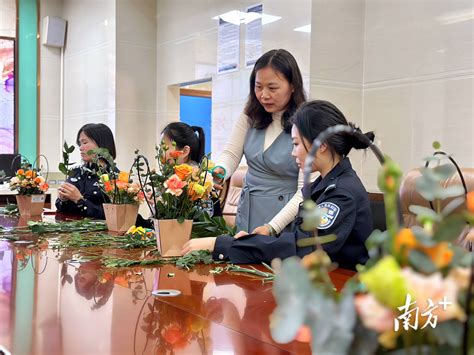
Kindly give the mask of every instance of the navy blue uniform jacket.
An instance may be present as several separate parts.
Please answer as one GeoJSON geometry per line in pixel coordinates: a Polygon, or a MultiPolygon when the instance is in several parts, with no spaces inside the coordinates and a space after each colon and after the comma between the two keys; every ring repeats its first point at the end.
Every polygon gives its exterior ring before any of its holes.
{"type": "MultiPolygon", "coordinates": [[[[323,244],[323,248],[334,262],[338,263],[339,267],[347,269],[354,269],[357,264],[364,264],[369,257],[364,243],[372,231],[373,225],[368,194],[353,168],[348,158],[345,158],[323,178],[319,177],[311,186],[311,198],[326,212],[318,231],[319,236],[334,234],[338,237],[334,242],[323,244]]],[[[270,262],[275,258],[285,258],[296,255],[301,257],[313,251],[315,247],[297,247],[297,240],[310,237],[310,233],[300,230],[301,218],[297,217],[292,231],[282,233],[278,236],[250,235],[237,239],[227,235],[217,237],[213,254],[214,259],[221,260],[227,260],[233,263],[251,263],[270,262]]]]}
{"type": "Polygon", "coordinates": [[[56,201],[56,207],[59,212],[78,215],[96,219],[105,219],[102,203],[109,203],[109,198],[100,191],[99,183],[99,179],[97,175],[80,167],[72,169],[72,175],[66,181],[78,188],[84,198],[77,204],[69,200],[63,202],[58,198],[56,201]]]}

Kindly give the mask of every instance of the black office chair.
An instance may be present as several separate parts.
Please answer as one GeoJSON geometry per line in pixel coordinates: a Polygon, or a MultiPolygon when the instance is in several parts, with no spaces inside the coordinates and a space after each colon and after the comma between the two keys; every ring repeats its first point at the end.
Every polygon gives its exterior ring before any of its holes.
{"type": "Polygon", "coordinates": [[[7,181],[8,180],[13,176],[14,176],[17,170],[20,169],[21,161],[17,154],[0,154],[0,171],[4,171],[5,175],[2,179],[0,176],[0,182],[3,182],[3,180],[7,181]]]}

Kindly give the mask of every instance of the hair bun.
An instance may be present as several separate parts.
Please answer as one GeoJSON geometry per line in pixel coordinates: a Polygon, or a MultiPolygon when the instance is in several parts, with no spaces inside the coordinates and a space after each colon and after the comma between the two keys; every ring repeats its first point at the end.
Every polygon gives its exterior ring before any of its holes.
{"type": "Polygon", "coordinates": [[[375,138],[375,135],[373,131],[371,131],[364,133],[360,130],[360,128],[353,123],[348,121],[348,125],[353,128],[356,132],[361,134],[353,135],[351,135],[352,141],[352,147],[356,149],[364,149],[368,148],[371,144],[367,141],[373,142],[375,138]]]}

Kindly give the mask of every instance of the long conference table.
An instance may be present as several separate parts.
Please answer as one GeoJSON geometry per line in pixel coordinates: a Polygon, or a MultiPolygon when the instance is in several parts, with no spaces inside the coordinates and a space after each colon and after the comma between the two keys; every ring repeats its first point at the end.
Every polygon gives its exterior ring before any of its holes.
{"type": "MultiPolygon", "coordinates": [[[[225,271],[218,274],[209,272],[219,265],[199,265],[187,271],[170,264],[153,267],[139,267],[116,269],[103,269],[99,261],[75,262],[75,250],[62,251],[54,250],[46,245],[32,249],[26,244],[8,241],[0,241],[0,353],[23,354],[283,354],[287,353],[306,354],[311,353],[309,343],[294,341],[288,344],[278,344],[272,340],[269,327],[269,318],[276,305],[272,292],[272,283],[263,283],[261,278],[225,271]],[[158,289],[178,289],[182,294],[172,297],[155,297],[151,292],[158,289]]],[[[339,290],[354,273],[343,269],[337,269],[329,275],[339,290]]],[[[26,224],[24,218],[0,215],[0,226],[9,227],[26,224]]],[[[42,219],[53,221],[61,216],[50,215],[42,219]]],[[[131,251],[116,251],[130,256],[131,251]]]]}

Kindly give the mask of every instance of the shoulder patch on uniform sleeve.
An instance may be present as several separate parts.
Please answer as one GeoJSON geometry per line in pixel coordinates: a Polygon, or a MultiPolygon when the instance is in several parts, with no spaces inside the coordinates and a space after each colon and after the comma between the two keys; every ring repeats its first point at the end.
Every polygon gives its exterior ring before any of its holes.
{"type": "Polygon", "coordinates": [[[317,207],[323,210],[324,214],[322,218],[321,217],[321,222],[318,228],[319,229],[327,229],[331,227],[336,219],[340,211],[340,207],[337,205],[331,202],[323,202],[317,205],[317,207]]]}

